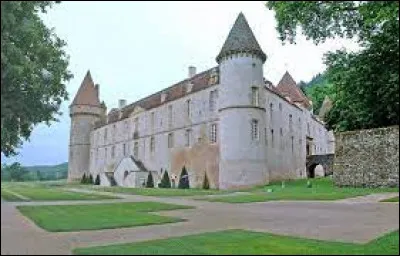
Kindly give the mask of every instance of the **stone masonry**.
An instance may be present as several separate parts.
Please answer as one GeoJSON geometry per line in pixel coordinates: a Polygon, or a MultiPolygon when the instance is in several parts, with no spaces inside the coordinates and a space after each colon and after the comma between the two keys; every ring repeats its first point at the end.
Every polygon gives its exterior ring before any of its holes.
{"type": "Polygon", "coordinates": [[[399,187],[399,126],[392,126],[385,128],[362,130],[339,133],[335,135],[336,148],[334,164],[334,171],[333,176],[335,184],[341,186],[372,187],[399,187]]]}

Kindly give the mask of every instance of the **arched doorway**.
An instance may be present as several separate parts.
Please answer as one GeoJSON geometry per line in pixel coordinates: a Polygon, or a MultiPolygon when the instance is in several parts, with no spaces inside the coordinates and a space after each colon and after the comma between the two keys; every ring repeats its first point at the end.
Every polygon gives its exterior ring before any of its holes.
{"type": "Polygon", "coordinates": [[[315,178],[315,169],[317,165],[318,164],[313,164],[309,166],[307,170],[307,178],[315,178]]]}

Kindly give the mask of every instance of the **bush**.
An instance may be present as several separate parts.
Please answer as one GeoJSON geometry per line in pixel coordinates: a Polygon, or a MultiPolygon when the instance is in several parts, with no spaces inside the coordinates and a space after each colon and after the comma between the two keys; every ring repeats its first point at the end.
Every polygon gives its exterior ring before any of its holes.
{"type": "Polygon", "coordinates": [[[148,179],[147,177],[146,187],[149,188],[154,188],[154,183],[152,174],[149,170],[148,179]]]}
{"type": "Polygon", "coordinates": [[[100,185],[100,180],[99,173],[96,177],[94,184],[95,185],[100,185]]]}
{"type": "Polygon", "coordinates": [[[88,180],[88,184],[93,184],[94,182],[92,174],[91,173],[88,180]]]}
{"type": "Polygon", "coordinates": [[[210,187],[209,188],[209,183],[207,175],[207,173],[205,173],[205,174],[202,187],[204,189],[209,189],[210,187]]]}
{"type": "Polygon", "coordinates": [[[81,180],[81,184],[86,184],[87,180],[86,174],[84,173],[81,180]]]}
{"type": "Polygon", "coordinates": [[[171,183],[168,172],[167,171],[166,169],[164,173],[159,187],[162,188],[171,188],[171,183]]]}
{"type": "Polygon", "coordinates": [[[179,181],[178,188],[183,189],[189,189],[189,179],[187,171],[185,167],[186,166],[184,166],[181,173],[179,181]]]}

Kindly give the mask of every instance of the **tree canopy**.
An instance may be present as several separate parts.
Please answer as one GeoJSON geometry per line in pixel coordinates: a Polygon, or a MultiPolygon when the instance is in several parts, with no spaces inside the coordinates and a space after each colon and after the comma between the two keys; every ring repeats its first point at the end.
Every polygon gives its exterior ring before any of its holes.
{"type": "Polygon", "coordinates": [[[39,16],[40,12],[44,13],[55,3],[51,1],[1,1],[1,152],[6,156],[15,155],[17,148],[21,146],[23,140],[28,140],[35,125],[44,122],[48,125],[57,120],[56,116],[60,114],[59,109],[62,101],[69,98],[64,84],[73,76],[68,70],[68,56],[62,48],[67,44],[55,34],[54,29],[47,28],[39,16]]]}
{"type": "Polygon", "coordinates": [[[349,52],[344,49],[334,52],[327,53],[324,60],[327,67],[327,75],[329,80],[334,86],[335,96],[332,109],[327,116],[327,122],[329,127],[339,131],[378,127],[399,124],[399,2],[393,1],[292,1],[285,2],[277,1],[268,1],[267,7],[275,11],[277,22],[277,28],[281,41],[295,42],[296,36],[299,31],[308,39],[312,40],[317,44],[324,42],[327,38],[352,38],[357,41],[362,48],[359,52],[349,52]]]}

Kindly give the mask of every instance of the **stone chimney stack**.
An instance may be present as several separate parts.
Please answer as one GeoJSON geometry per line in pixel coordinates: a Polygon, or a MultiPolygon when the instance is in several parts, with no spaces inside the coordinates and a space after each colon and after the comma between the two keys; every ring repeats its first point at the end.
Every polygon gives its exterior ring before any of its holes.
{"type": "Polygon", "coordinates": [[[195,74],[196,76],[196,67],[192,66],[189,66],[188,70],[189,76],[189,78],[192,78],[195,74]]]}
{"type": "Polygon", "coordinates": [[[126,106],[126,100],[124,99],[120,99],[119,102],[119,108],[121,109],[126,106]]]}

